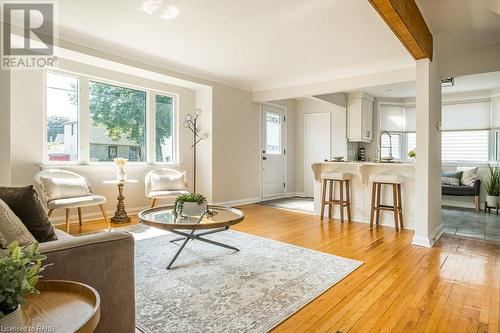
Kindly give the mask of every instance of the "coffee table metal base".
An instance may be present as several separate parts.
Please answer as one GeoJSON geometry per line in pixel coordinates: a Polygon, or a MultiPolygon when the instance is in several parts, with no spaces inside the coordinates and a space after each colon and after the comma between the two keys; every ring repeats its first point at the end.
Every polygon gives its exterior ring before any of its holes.
{"type": "Polygon", "coordinates": [[[169,241],[172,242],[183,241],[180,247],[170,262],[167,267],[169,270],[173,264],[176,260],[179,255],[183,250],[189,240],[196,240],[200,241],[232,250],[239,251],[239,249],[225,244],[208,239],[200,237],[201,236],[219,232],[225,231],[229,229],[229,227],[225,227],[223,228],[215,229],[203,232],[197,233],[195,234],[193,229],[190,233],[177,230],[169,230],[172,232],[181,236],[181,237],[176,238],[169,241]]]}

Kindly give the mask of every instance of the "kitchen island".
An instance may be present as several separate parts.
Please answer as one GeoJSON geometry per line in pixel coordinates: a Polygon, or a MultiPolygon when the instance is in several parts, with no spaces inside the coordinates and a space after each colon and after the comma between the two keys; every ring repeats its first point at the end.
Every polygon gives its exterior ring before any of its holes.
{"type": "MultiPolygon", "coordinates": [[[[415,203],[415,163],[409,163],[399,162],[385,163],[356,161],[350,162],[325,162],[312,163],[311,167],[313,171],[315,181],[314,188],[314,206],[316,215],[320,215],[321,199],[321,174],[324,172],[346,172],[352,174],[351,185],[351,212],[353,221],[370,223],[371,193],[372,187],[368,177],[373,174],[396,174],[401,176],[405,179],[402,185],[402,198],[405,229],[414,229],[415,203]]],[[[382,203],[392,205],[392,188],[389,186],[383,186],[382,191],[382,203]]],[[[380,224],[394,227],[394,223],[393,214],[386,212],[381,212],[380,224]]],[[[337,219],[340,216],[339,207],[335,205],[333,217],[337,219]]],[[[339,198],[338,187],[336,185],[336,198],[339,198]]]]}

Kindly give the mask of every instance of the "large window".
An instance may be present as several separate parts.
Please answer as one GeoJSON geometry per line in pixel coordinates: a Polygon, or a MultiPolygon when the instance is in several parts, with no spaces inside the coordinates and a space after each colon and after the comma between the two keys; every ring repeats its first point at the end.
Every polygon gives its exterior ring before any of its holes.
{"type": "Polygon", "coordinates": [[[172,162],[174,154],[173,131],[173,99],[171,96],[157,95],[155,97],[155,115],[156,137],[156,162],[172,162]]]}
{"type": "Polygon", "coordinates": [[[46,77],[46,114],[47,138],[46,149],[47,153],[46,162],[63,163],[69,161],[84,163],[93,162],[110,162],[117,157],[125,158],[132,162],[159,162],[174,163],[176,147],[174,126],[176,97],[144,88],[128,87],[124,84],[110,84],[84,76],[63,74],[50,71],[46,77]],[[151,147],[146,145],[151,139],[151,147]],[[86,95],[89,98],[79,98],[86,95]]]}
{"type": "Polygon", "coordinates": [[[136,152],[132,161],[145,161],[146,143],[145,127],[146,121],[146,92],[97,82],[89,82],[89,106],[90,126],[89,135],[90,161],[110,161],[116,157],[129,159],[130,155],[130,147],[136,152]],[[116,154],[106,154],[106,150],[111,146],[116,147],[116,154]]]}
{"type": "Polygon", "coordinates": [[[78,161],[78,121],[79,99],[79,83],[78,78],[70,76],[48,73],[46,85],[46,135],[47,141],[46,145],[47,161],[78,161]]]}
{"type": "Polygon", "coordinates": [[[443,162],[453,162],[457,161],[462,162],[488,162],[488,154],[489,130],[479,130],[477,131],[448,131],[442,132],[442,158],[443,162]]]}

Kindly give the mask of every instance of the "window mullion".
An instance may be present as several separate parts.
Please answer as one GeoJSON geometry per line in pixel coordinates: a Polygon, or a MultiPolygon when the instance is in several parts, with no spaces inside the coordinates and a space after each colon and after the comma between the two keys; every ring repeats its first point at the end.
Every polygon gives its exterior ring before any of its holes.
{"type": "Polygon", "coordinates": [[[89,149],[90,145],[90,137],[89,133],[90,129],[89,102],[89,78],[81,76],[80,78],[79,93],[80,104],[79,121],[80,128],[79,129],[79,145],[80,149],[79,154],[79,162],[82,164],[88,164],[90,161],[90,153],[89,149]]]}

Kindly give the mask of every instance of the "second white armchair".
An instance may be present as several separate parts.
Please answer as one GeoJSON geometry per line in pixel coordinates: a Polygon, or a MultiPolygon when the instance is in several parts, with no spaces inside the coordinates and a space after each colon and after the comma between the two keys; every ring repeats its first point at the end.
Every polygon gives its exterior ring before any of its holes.
{"type": "Polygon", "coordinates": [[[148,172],[145,177],[145,188],[146,196],[150,199],[152,199],[151,207],[154,207],[157,203],[159,199],[164,199],[168,198],[171,199],[183,194],[188,193],[187,181],[185,172],[180,172],[174,169],[160,168],[148,172]]]}

